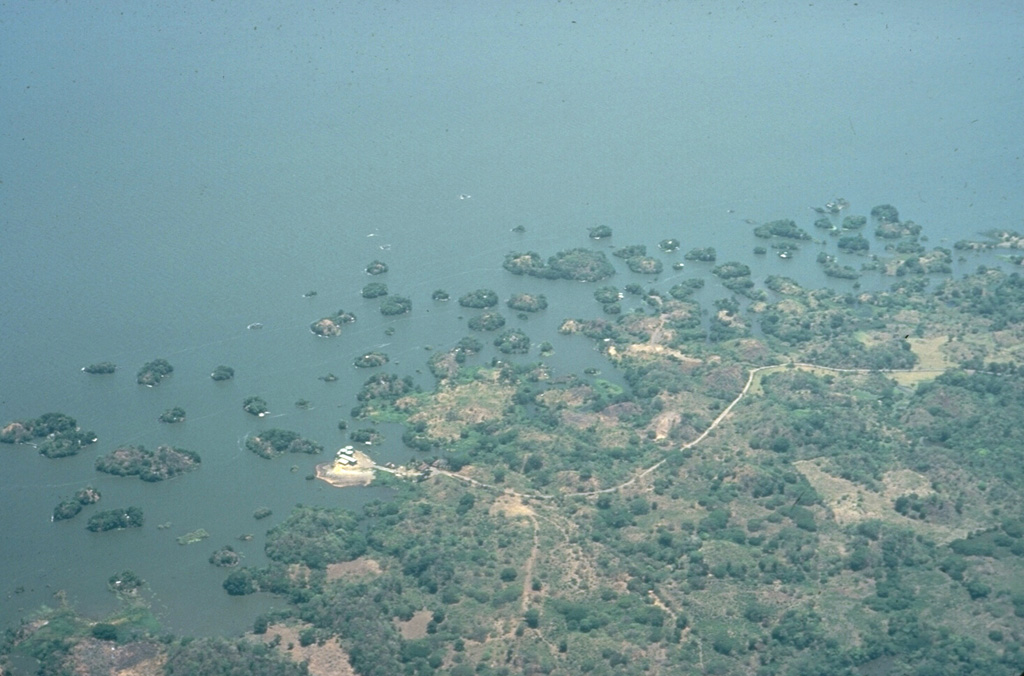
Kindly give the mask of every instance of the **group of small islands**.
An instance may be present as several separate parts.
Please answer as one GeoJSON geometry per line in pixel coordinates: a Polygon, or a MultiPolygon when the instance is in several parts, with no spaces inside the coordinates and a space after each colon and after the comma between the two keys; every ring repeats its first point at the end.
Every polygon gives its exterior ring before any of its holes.
{"type": "MultiPolygon", "coordinates": [[[[208,554],[209,564],[225,569],[224,593],[276,593],[285,607],[257,616],[248,642],[156,640],[136,611],[98,623],[63,610],[62,623],[32,623],[10,633],[0,652],[34,656],[42,667],[70,665],[96,643],[148,655],[161,664],[224,663],[276,674],[331,673],[309,657],[337,653],[361,676],[398,674],[619,673],[756,673],[760,674],[1001,673],[1024,662],[1024,514],[1016,498],[1024,482],[1024,435],[1015,422],[1024,404],[1024,277],[983,266],[959,280],[951,277],[954,252],[1001,251],[1010,265],[1024,264],[1024,235],[1003,230],[929,250],[922,228],[883,203],[864,216],[846,215],[850,203],[837,197],[815,211],[814,231],[835,239],[833,250],[791,219],[751,223],[755,254],[790,259],[812,243],[824,275],[847,282],[842,289],[807,289],[791,278],[772,274],[760,286],[743,261],[719,261],[713,246],[684,249],[676,237],[657,242],[673,269],[703,272],[659,287],[639,283],[664,271],[665,263],[641,244],[556,252],[510,251],[501,265],[512,275],[592,283],[593,317],[574,307],[558,331],[590,342],[618,381],[589,366],[579,374],[557,374],[543,359],[555,350],[550,341],[535,342],[501,313],[498,292],[483,286],[454,296],[439,288],[429,298],[475,311],[465,322],[472,334],[426,359],[437,389],[425,393],[409,377],[383,371],[392,363],[386,353],[366,350],[352,364],[373,371],[358,393],[350,417],[366,426],[336,425],[352,441],[306,475],[340,487],[379,483],[392,489],[390,500],[370,502],[360,512],[300,506],[266,533],[267,566],[243,565],[248,533],[208,554]],[[414,456],[407,466],[377,465],[369,453],[384,442],[379,422],[402,423],[401,442],[414,456]],[[863,292],[856,280],[868,273],[891,279],[888,290],[863,292]],[[616,261],[641,278],[616,287],[616,261]],[[499,356],[478,364],[485,333],[499,356]],[[725,292],[706,308],[697,302],[712,286],[725,292]]],[[[199,454],[177,447],[122,444],[95,458],[96,471],[156,483],[200,469],[199,454]]],[[[64,413],[6,423],[0,442],[35,446],[48,459],[75,455],[100,440],[64,413]]],[[[263,460],[322,455],[325,445],[286,428],[253,430],[243,447],[263,460]]],[[[93,532],[144,527],[142,508],[131,506],[92,512],[85,527],[93,532]]],[[[386,316],[411,313],[412,301],[374,280],[360,292],[386,316]]],[[[102,500],[88,485],[59,500],[51,520],[68,521],[102,500]]],[[[316,338],[343,339],[356,314],[340,310],[308,325],[316,338]]],[[[544,294],[513,293],[503,303],[519,320],[551,309],[544,294]]],[[[136,602],[144,581],[123,570],[106,581],[111,592],[136,602]]],[[[156,387],[175,370],[157,358],[138,369],[137,384],[156,387]]],[[[241,400],[245,413],[266,418],[270,404],[255,394],[241,400]]],[[[211,534],[201,528],[176,537],[183,547],[204,542],[211,534]]],[[[188,425],[184,407],[171,407],[160,422],[188,425]]],[[[588,237],[604,246],[614,233],[604,225],[588,229],[588,237]]],[[[106,360],[82,369],[99,377],[117,372],[106,360]]],[[[387,274],[388,264],[375,259],[364,270],[374,278],[387,274]]],[[[229,382],[234,369],[218,365],[210,378],[229,382]]],[[[252,519],[269,519],[273,512],[260,506],[252,519]]]]}

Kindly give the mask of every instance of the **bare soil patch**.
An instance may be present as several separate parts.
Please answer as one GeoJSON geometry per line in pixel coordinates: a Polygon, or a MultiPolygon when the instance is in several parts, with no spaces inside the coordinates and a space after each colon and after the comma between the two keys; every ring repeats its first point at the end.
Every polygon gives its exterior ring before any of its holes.
{"type": "Polygon", "coordinates": [[[523,503],[521,499],[513,496],[505,495],[499,495],[489,508],[489,514],[493,516],[501,514],[508,518],[520,517],[527,518],[531,518],[535,516],[533,509],[523,503]]]}
{"type": "Polygon", "coordinates": [[[415,413],[409,418],[410,423],[426,422],[430,437],[444,441],[453,441],[458,439],[461,431],[466,426],[500,417],[510,402],[513,389],[493,382],[482,382],[476,381],[436,393],[415,413]]]}
{"type": "Polygon", "coordinates": [[[158,676],[163,674],[163,666],[166,661],[166,656],[160,649],[159,644],[144,641],[125,644],[120,644],[92,639],[86,639],[76,644],[72,650],[71,659],[74,673],[89,676],[96,674],[110,674],[114,676],[158,676]]]}
{"type": "Polygon", "coordinates": [[[314,643],[308,646],[300,646],[299,632],[307,626],[289,626],[282,624],[269,625],[267,632],[261,635],[252,635],[257,639],[269,644],[275,635],[281,635],[281,641],[277,648],[281,653],[296,662],[308,661],[308,671],[313,676],[358,676],[350,665],[348,653],[341,647],[337,638],[333,638],[321,646],[314,643]],[[292,649],[287,649],[290,644],[292,649]]]}
{"type": "Polygon", "coordinates": [[[968,529],[964,526],[954,527],[930,523],[902,516],[894,510],[894,500],[901,495],[916,492],[922,497],[933,492],[927,478],[910,470],[893,470],[884,475],[885,491],[880,494],[845,479],[831,475],[820,467],[822,461],[818,459],[793,462],[794,467],[804,475],[818,493],[822,495],[836,522],[842,525],[873,519],[910,528],[927,536],[941,544],[966,536],[968,529]]]}
{"type": "Polygon", "coordinates": [[[382,569],[378,561],[374,559],[366,557],[361,557],[347,562],[328,564],[326,572],[326,579],[329,581],[346,578],[357,577],[369,575],[378,575],[382,573],[382,569]]]}
{"type": "Polygon", "coordinates": [[[402,621],[397,618],[394,621],[401,634],[403,639],[409,640],[420,639],[427,636],[427,626],[431,620],[433,615],[431,611],[423,609],[415,612],[410,620],[406,621],[402,621]]]}

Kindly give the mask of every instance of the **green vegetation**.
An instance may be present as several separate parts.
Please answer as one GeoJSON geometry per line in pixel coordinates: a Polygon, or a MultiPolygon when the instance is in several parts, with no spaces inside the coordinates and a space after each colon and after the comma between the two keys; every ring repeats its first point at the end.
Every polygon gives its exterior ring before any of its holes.
{"type": "Polygon", "coordinates": [[[159,384],[163,378],[171,374],[174,370],[170,363],[163,359],[156,359],[144,364],[137,373],[137,380],[138,384],[145,385],[149,387],[153,387],[159,384]]]}
{"type": "Polygon", "coordinates": [[[89,518],[86,529],[93,532],[102,532],[121,529],[141,527],[144,521],[142,509],[133,506],[123,509],[115,509],[98,512],[89,518]]]}
{"type": "Polygon", "coordinates": [[[134,571],[127,569],[108,578],[108,589],[117,594],[122,594],[131,595],[137,592],[144,584],[144,580],[137,575],[134,571]]]}
{"type": "Polygon", "coordinates": [[[703,288],[705,283],[702,278],[692,278],[679,283],[670,288],[669,293],[674,299],[682,301],[687,299],[698,290],[703,288]]]}
{"type": "Polygon", "coordinates": [[[176,540],[178,544],[184,546],[197,543],[209,538],[210,534],[203,528],[199,528],[199,529],[189,532],[177,537],[176,540]]]}
{"type": "Polygon", "coordinates": [[[646,256],[647,250],[645,245],[629,245],[617,249],[613,252],[613,256],[627,260],[631,258],[646,256]]]}
{"type": "Polygon", "coordinates": [[[299,507],[291,513],[285,521],[267,532],[266,555],[273,561],[283,564],[301,563],[313,569],[323,569],[330,563],[352,560],[362,555],[366,550],[366,538],[357,526],[358,522],[353,514],[340,510],[312,507],[299,507]]]}
{"type": "Polygon", "coordinates": [[[381,297],[388,295],[388,289],[386,284],[378,282],[374,282],[368,284],[363,287],[361,294],[363,298],[371,299],[381,297]]]}
{"type": "Polygon", "coordinates": [[[549,306],[546,297],[542,294],[534,294],[518,293],[512,295],[507,302],[508,308],[522,312],[537,312],[545,309],[549,306]]]}
{"type": "Polygon", "coordinates": [[[389,316],[402,315],[410,312],[412,308],[412,303],[409,298],[401,296],[388,296],[382,302],[380,308],[381,315],[389,316]]]}
{"type": "Polygon", "coordinates": [[[622,296],[619,290],[613,286],[602,286],[594,291],[594,297],[599,303],[606,304],[617,302],[622,296]]]}
{"type": "Polygon", "coordinates": [[[505,325],[506,321],[503,315],[495,311],[483,313],[468,320],[468,326],[471,330],[480,331],[493,331],[501,328],[505,325]]]}
{"type": "Polygon", "coordinates": [[[717,259],[717,254],[714,247],[707,247],[703,248],[695,248],[686,253],[684,257],[686,260],[708,262],[713,262],[717,259]]]}
{"type": "Polygon", "coordinates": [[[62,500],[54,509],[52,516],[53,521],[65,520],[75,517],[82,509],[82,504],[76,500],[62,500]]]}
{"type": "Polygon", "coordinates": [[[659,249],[666,253],[670,253],[679,249],[681,245],[679,240],[672,238],[660,240],[658,245],[659,249]]]}
{"type": "MultiPolygon", "coordinates": [[[[559,347],[600,356],[567,372],[530,359],[526,334],[506,330],[495,343],[504,354],[484,365],[472,359],[484,346],[472,335],[425,358],[437,384],[426,393],[408,376],[378,372],[365,381],[352,414],[366,422],[352,437],[377,442],[381,430],[401,429],[420,482],[380,474],[389,501],[368,503],[357,511],[300,506],[266,534],[267,565],[245,567],[230,546],[215,551],[209,561],[226,567],[225,594],[275,594],[274,609],[254,621],[256,633],[272,634],[278,622],[288,621],[300,647],[342,645],[360,676],[403,674],[591,673],[848,674],[1014,673],[1023,661],[1024,517],[1018,498],[1024,485],[1024,386],[1019,345],[1024,344],[1024,276],[984,268],[958,279],[924,277],[950,263],[951,251],[925,248],[912,226],[896,221],[900,234],[859,272],[822,250],[816,261],[829,276],[872,276],[872,290],[810,289],[780,275],[756,284],[746,263],[730,260],[712,271],[728,289],[755,300],[707,297],[703,279],[685,279],[667,290],[630,284],[621,303],[616,287],[596,289],[604,310],[581,302],[580,317],[561,322],[559,347]]],[[[158,645],[166,673],[218,673],[215,669],[286,670],[250,643],[167,639],[158,645]]],[[[114,619],[88,624],[57,614],[46,626],[17,634],[8,644],[64,660],[81,641],[130,641],[131,625],[114,619]]],[[[299,435],[272,430],[259,448],[282,454],[299,435]]],[[[11,441],[38,439],[31,425],[4,429],[11,441]]],[[[795,251],[794,241],[771,241],[778,252],[795,251]]],[[[54,428],[77,429],[73,422],[56,417],[54,428]]],[[[533,266],[529,255],[510,264],[533,266]]]]}
{"type": "Polygon", "coordinates": [[[251,415],[258,417],[264,417],[270,412],[266,401],[257,396],[251,396],[243,400],[243,410],[251,415]]]}
{"type": "Polygon", "coordinates": [[[97,458],[95,465],[97,471],[120,476],[137,476],[144,481],[155,482],[171,478],[197,469],[201,461],[198,454],[189,450],[162,445],[154,451],[147,450],[144,446],[125,445],[97,458]]]}
{"type": "Polygon", "coordinates": [[[253,513],[253,519],[260,520],[269,517],[273,513],[271,509],[266,507],[261,507],[256,509],[253,513]]]}
{"type": "Polygon", "coordinates": [[[379,275],[388,272],[388,268],[387,264],[379,260],[373,260],[365,267],[365,272],[370,275],[379,275]]]}
{"type": "Polygon", "coordinates": [[[334,314],[324,317],[310,324],[310,330],[316,335],[322,337],[334,337],[340,335],[342,330],[342,326],[355,321],[355,315],[340,309],[334,314]]]}
{"type": "Polygon", "coordinates": [[[8,422],[0,431],[0,443],[31,443],[35,439],[43,439],[38,445],[38,453],[50,458],[59,458],[75,455],[84,447],[97,442],[97,436],[93,431],[84,432],[79,428],[75,419],[63,413],[47,413],[38,418],[8,422]]]}
{"type": "Polygon", "coordinates": [[[837,247],[842,251],[850,253],[868,251],[869,247],[869,241],[861,235],[855,235],[841,237],[837,243],[837,247]]]}
{"type": "Polygon", "coordinates": [[[503,267],[514,274],[520,275],[524,274],[549,279],[567,279],[579,281],[600,281],[615,274],[614,268],[602,252],[581,248],[576,248],[559,252],[548,259],[546,265],[537,252],[514,252],[506,255],[503,267]]]}
{"type": "Polygon", "coordinates": [[[498,304],[498,298],[497,293],[489,289],[478,289],[460,297],[458,301],[460,306],[479,309],[489,308],[498,304]]]}
{"type": "Polygon", "coordinates": [[[632,272],[644,274],[659,274],[664,269],[661,261],[652,257],[642,256],[635,256],[627,259],[627,265],[632,272]]]}
{"type": "Polygon", "coordinates": [[[448,292],[442,289],[436,289],[432,294],[432,299],[436,301],[447,301],[451,298],[448,292]]]}
{"type": "Polygon", "coordinates": [[[210,563],[218,567],[235,567],[239,565],[241,561],[241,556],[229,545],[225,545],[211,554],[209,558],[210,563]]]}
{"type": "Polygon", "coordinates": [[[810,240],[811,236],[791,219],[782,219],[766,223],[754,229],[755,236],[762,238],[780,237],[799,240],[810,240]]]}
{"type": "Polygon", "coordinates": [[[180,407],[174,407],[163,412],[158,418],[161,423],[177,423],[184,422],[186,418],[186,413],[184,409],[180,407]]]}
{"type": "Polygon", "coordinates": [[[233,368],[225,365],[218,365],[211,373],[211,379],[215,381],[225,381],[233,379],[235,373],[233,368]]]}
{"type": "Polygon", "coordinates": [[[612,237],[612,229],[606,225],[602,225],[588,228],[588,236],[592,239],[600,239],[612,237]]]}
{"type": "Polygon", "coordinates": [[[382,366],[388,362],[389,358],[387,354],[379,352],[369,352],[362,355],[354,360],[354,366],[361,368],[369,368],[382,366]]]}
{"type": "Polygon", "coordinates": [[[898,211],[894,206],[887,204],[874,206],[870,212],[871,217],[883,223],[887,223],[894,224],[899,223],[899,215],[898,211]]]}
{"type": "Polygon", "coordinates": [[[101,499],[101,495],[99,491],[91,487],[87,487],[77,491],[72,499],[64,499],[56,506],[53,512],[52,520],[56,521],[69,519],[74,517],[81,512],[83,506],[96,503],[101,499]]]}
{"type": "Polygon", "coordinates": [[[529,351],[530,343],[530,339],[520,329],[511,329],[505,331],[494,340],[494,344],[503,354],[524,354],[529,351]]]}
{"type": "Polygon", "coordinates": [[[285,453],[295,453],[318,454],[323,451],[322,445],[314,441],[302,437],[296,432],[276,428],[272,428],[247,437],[245,444],[246,448],[261,457],[269,459],[285,453]]]}
{"type": "Polygon", "coordinates": [[[116,370],[116,364],[108,361],[104,361],[102,362],[94,363],[87,366],[82,369],[85,372],[91,374],[113,374],[116,370]]]}
{"type": "Polygon", "coordinates": [[[349,434],[349,438],[353,443],[376,444],[382,442],[384,438],[381,432],[375,428],[362,428],[353,431],[349,434]]]}
{"type": "Polygon", "coordinates": [[[841,226],[842,230],[858,230],[864,227],[867,223],[867,218],[863,216],[848,216],[843,219],[841,226]]]}

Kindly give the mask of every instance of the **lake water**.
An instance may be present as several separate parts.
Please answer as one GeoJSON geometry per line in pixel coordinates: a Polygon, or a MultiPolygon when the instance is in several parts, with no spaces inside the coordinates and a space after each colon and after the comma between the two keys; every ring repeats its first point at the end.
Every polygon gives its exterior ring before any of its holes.
{"type": "MultiPolygon", "coordinates": [[[[338,430],[368,372],[352,368],[353,357],[374,348],[390,354],[392,371],[431,387],[426,346],[446,349],[467,333],[464,308],[429,300],[436,287],[458,296],[477,287],[546,293],[551,308],[525,322],[504,314],[537,342],[552,340],[556,373],[603,365],[586,340],[556,335],[562,318],[599,315],[590,285],[513,277],[500,268],[507,251],[533,249],[546,256],[571,246],[654,245],[667,236],[683,241],[657,282],[620,269],[613,284],[636,281],[665,290],[682,278],[708,274],[700,263],[675,273],[668,265],[692,246],[716,246],[721,260],[750,262],[756,278],[786,273],[809,285],[847,285],[822,276],[810,244],[791,261],[749,255],[756,242],[745,219],[791,218],[811,230],[813,206],[844,196],[856,215],[884,202],[925,227],[930,246],[945,245],[991,227],[1022,229],[1023,14],[1017,3],[855,3],[463,3],[343,3],[336,7],[248,3],[12,3],[0,14],[0,422],[62,410],[99,435],[99,443],[73,459],[47,460],[28,447],[0,447],[0,624],[9,625],[62,589],[79,609],[99,615],[116,607],[105,579],[128,567],[148,581],[147,596],[169,632],[233,634],[278,600],[260,595],[233,599],[219,589],[225,573],[205,561],[212,549],[232,542],[251,566],[263,564],[263,533],[297,503],[357,507],[388,492],[376,487],[340,490],[306,479],[315,458],[259,459],[239,446],[246,433],[274,426],[291,428],[334,449],[348,441],[338,430]],[[175,444],[201,453],[201,470],[161,485],[101,475],[92,468],[96,456],[124,443],[175,444]],[[49,515],[60,498],[89,483],[104,493],[100,508],[139,504],[148,519],[144,529],[97,535],[84,531],[86,515],[53,525],[49,515]],[[413,314],[388,320],[360,295],[366,264],[377,257],[392,267],[379,281],[413,300],[413,314]],[[317,340],[307,325],[341,307],[359,316],[339,339],[317,340]],[[138,366],[157,357],[171,361],[175,374],[156,389],[135,385],[138,366]],[[243,397],[256,394],[268,400],[274,417],[258,421],[240,410],[243,397]],[[188,410],[187,423],[161,426],[156,416],[175,404],[188,410]],[[104,359],[120,365],[113,376],[85,376],[80,367],[104,359]],[[178,546],[174,537],[202,526],[213,536],[201,544],[178,546]],[[207,375],[222,362],[237,369],[235,381],[214,384],[207,375]],[[587,240],[588,226],[612,225],[612,243],[587,240]],[[272,518],[256,523],[250,514],[259,505],[274,509],[272,518]]],[[[410,455],[393,432],[374,458],[404,462],[410,455]]],[[[727,293],[714,281],[697,296],[705,305],[727,293]]],[[[972,254],[956,273],[995,259],[972,254]]],[[[867,275],[865,289],[889,284],[867,275]]]]}

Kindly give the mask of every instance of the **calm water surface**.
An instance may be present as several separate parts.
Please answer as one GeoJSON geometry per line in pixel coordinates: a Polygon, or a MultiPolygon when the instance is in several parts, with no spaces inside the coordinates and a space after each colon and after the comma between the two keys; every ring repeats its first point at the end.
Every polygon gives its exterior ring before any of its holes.
{"type": "MultiPolygon", "coordinates": [[[[569,246],[654,245],[664,237],[679,237],[683,251],[664,258],[666,271],[656,280],[633,275],[623,265],[614,281],[664,289],[711,266],[689,263],[680,274],[667,265],[693,246],[716,246],[720,260],[743,260],[756,275],[791,274],[806,285],[837,285],[814,264],[817,245],[806,245],[793,261],[749,254],[757,243],[744,219],[792,218],[810,230],[815,206],[842,195],[865,216],[874,204],[891,203],[923,225],[930,244],[942,246],[990,227],[1021,229],[1022,12],[1012,2],[969,7],[874,1],[819,7],[796,3],[535,3],[483,7],[460,1],[433,7],[348,2],[337,7],[284,8],[277,3],[180,3],[168,9],[133,4],[12,3],[0,10],[0,421],[62,410],[97,432],[101,441],[74,459],[45,460],[28,447],[0,447],[0,623],[8,625],[63,590],[82,611],[103,614],[116,606],[105,587],[108,575],[130,567],[148,581],[147,594],[168,631],[235,634],[279,600],[260,595],[229,598],[219,587],[225,572],[208,565],[209,552],[228,542],[244,553],[246,565],[263,564],[263,533],[297,503],[356,507],[388,491],[373,487],[343,490],[304,480],[315,459],[254,457],[239,445],[247,433],[280,425],[321,441],[330,450],[347,442],[338,429],[368,373],[350,366],[354,357],[374,348],[393,359],[387,369],[431,387],[425,347],[444,349],[468,333],[464,308],[430,301],[431,291],[443,287],[455,296],[477,288],[546,293],[551,308],[524,323],[505,313],[537,342],[551,340],[556,373],[602,365],[586,340],[556,335],[563,318],[598,315],[592,286],[513,277],[500,268],[505,252],[532,249],[546,256],[569,246]],[[193,449],[203,456],[200,471],[157,485],[95,473],[93,463],[121,443],[168,444],[193,449]],[[73,521],[50,524],[53,505],[91,483],[103,492],[102,508],[136,504],[145,509],[144,529],[98,535],[84,531],[88,510],[73,521]],[[387,286],[414,301],[412,316],[388,319],[360,295],[366,264],[375,257],[391,265],[387,286]],[[338,340],[318,340],[307,329],[311,321],[342,308],[359,316],[338,340]],[[135,385],[134,372],[145,360],[166,358],[175,366],[174,376],[154,390],[135,385]],[[256,421],[241,410],[241,399],[257,393],[269,402],[274,418],[256,421]],[[108,359],[120,366],[114,376],[85,377],[82,365],[108,359]],[[614,242],[594,245],[585,229],[603,222],[615,228],[614,242]],[[157,415],[175,404],[189,412],[181,426],[160,425],[157,415]],[[202,526],[212,537],[199,545],[177,546],[175,536],[202,526]],[[219,363],[233,365],[238,377],[214,384],[207,375],[219,363]],[[273,509],[265,522],[252,521],[257,506],[273,509]],[[330,384],[317,379],[330,371],[341,379],[330,384]]],[[[396,434],[373,454],[380,461],[409,459],[396,434]]],[[[715,281],[698,295],[704,305],[727,294],[715,281]]],[[[993,258],[971,255],[958,274],[993,258]]],[[[889,284],[866,276],[865,289],[889,284]]]]}

